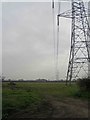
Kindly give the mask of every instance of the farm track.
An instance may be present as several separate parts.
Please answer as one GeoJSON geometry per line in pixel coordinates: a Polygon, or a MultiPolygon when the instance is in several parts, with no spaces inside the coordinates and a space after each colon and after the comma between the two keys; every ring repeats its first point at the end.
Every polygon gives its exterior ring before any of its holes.
{"type": "Polygon", "coordinates": [[[54,109],[53,112],[52,117],[55,118],[60,118],[58,117],[64,118],[68,118],[66,117],[71,118],[76,118],[76,117],[80,118],[78,117],[82,118],[86,117],[87,119],[88,115],[88,102],[83,102],[80,100],[78,100],[70,98],[67,98],[61,101],[53,100],[51,101],[54,109]]]}
{"type": "Polygon", "coordinates": [[[17,118],[88,118],[88,101],[83,101],[78,99],[70,98],[66,98],[62,100],[57,99],[54,97],[50,96],[46,96],[46,99],[45,97],[43,104],[42,102],[39,106],[35,106],[33,109],[29,108],[26,109],[14,114],[15,115],[10,116],[10,118],[8,119],[17,118]]]}

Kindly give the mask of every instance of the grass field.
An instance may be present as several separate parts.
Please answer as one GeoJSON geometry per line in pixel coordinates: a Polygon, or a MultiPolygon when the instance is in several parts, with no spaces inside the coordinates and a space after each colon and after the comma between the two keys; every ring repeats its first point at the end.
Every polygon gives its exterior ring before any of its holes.
{"type": "Polygon", "coordinates": [[[76,117],[83,117],[87,118],[88,116],[88,93],[80,93],[79,90],[78,86],[75,84],[70,85],[72,86],[67,86],[63,83],[44,83],[26,82],[16,82],[16,85],[13,86],[11,85],[7,82],[3,82],[2,88],[2,97],[3,101],[2,105],[3,111],[3,119],[8,118],[8,119],[19,118],[45,118],[52,117],[50,118],[71,117],[69,118],[76,117]]]}

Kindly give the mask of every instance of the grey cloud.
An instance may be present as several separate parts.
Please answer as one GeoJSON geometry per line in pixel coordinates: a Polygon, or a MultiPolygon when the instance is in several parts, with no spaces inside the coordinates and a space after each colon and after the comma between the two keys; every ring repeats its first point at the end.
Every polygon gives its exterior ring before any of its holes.
{"type": "MultiPolygon", "coordinates": [[[[7,78],[16,79],[22,78],[27,79],[45,78],[50,79],[55,79],[54,58],[53,45],[53,33],[52,14],[51,3],[42,3],[20,3],[16,2],[14,3],[3,3],[3,18],[2,16],[3,22],[3,30],[2,28],[3,36],[3,73],[7,78]]],[[[60,29],[60,34],[59,53],[59,67],[60,79],[65,77],[68,61],[70,45],[70,34],[68,30],[70,30],[70,20],[60,19],[60,24],[61,22],[60,29]]],[[[57,7],[54,12],[57,13],[57,7]]],[[[56,17],[55,19],[55,28],[56,26],[56,17]]],[[[61,9],[62,9],[63,12],[63,6],[61,9]]],[[[66,4],[64,3],[63,3],[61,4],[66,4]]]]}

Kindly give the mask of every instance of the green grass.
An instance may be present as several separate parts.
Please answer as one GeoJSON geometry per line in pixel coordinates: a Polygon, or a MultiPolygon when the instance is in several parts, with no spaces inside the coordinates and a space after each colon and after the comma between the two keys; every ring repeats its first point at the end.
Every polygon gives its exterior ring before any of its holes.
{"type": "Polygon", "coordinates": [[[72,86],[66,86],[65,84],[61,83],[36,83],[30,82],[32,83],[28,82],[18,82],[17,81],[16,86],[13,90],[12,87],[7,83],[3,83],[3,88],[2,92],[3,102],[2,107],[3,105],[3,117],[5,117],[9,115],[14,113],[15,112],[19,111],[28,107],[33,109],[44,101],[45,101],[45,99],[49,96],[55,97],[57,99],[62,99],[66,97],[71,97],[76,98],[78,97],[82,99],[83,98],[87,98],[87,94],[86,93],[82,94],[79,91],[79,89],[77,85],[75,84],[70,85],[72,86]]]}
{"type": "Polygon", "coordinates": [[[59,83],[18,83],[18,86],[22,87],[22,89],[28,90],[29,89],[34,92],[42,96],[49,95],[58,96],[59,95],[61,97],[72,96],[72,94],[76,92],[77,90],[78,92],[78,87],[74,84],[70,86],[66,86],[65,84],[59,83]]]}

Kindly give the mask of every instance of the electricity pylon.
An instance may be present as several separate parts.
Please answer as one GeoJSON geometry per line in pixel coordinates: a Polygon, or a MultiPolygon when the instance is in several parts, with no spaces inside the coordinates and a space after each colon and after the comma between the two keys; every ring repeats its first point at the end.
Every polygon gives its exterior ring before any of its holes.
{"type": "Polygon", "coordinates": [[[82,0],[72,0],[72,9],[65,12],[61,13],[57,15],[58,24],[59,26],[59,18],[62,17],[71,18],[72,20],[71,37],[71,45],[69,61],[67,74],[66,83],[67,84],[68,80],[71,85],[71,81],[76,79],[79,78],[84,77],[88,77],[89,72],[88,67],[88,63],[90,63],[90,39],[87,38],[90,38],[90,27],[88,21],[88,14],[87,10],[84,6],[84,4],[82,0]]]}

